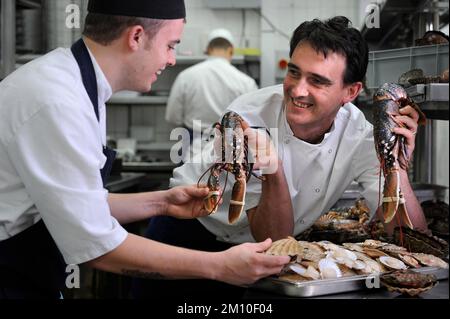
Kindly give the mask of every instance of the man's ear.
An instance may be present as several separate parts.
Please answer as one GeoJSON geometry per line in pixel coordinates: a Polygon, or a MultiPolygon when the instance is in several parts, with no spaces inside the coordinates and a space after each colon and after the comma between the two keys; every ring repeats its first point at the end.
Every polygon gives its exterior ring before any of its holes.
{"type": "Polygon", "coordinates": [[[129,28],[126,32],[126,38],[128,46],[132,51],[136,51],[138,50],[140,46],[144,45],[144,41],[145,31],[142,26],[138,25],[129,28]]]}
{"type": "Polygon", "coordinates": [[[362,89],[363,85],[362,82],[357,82],[350,84],[346,85],[345,91],[346,89],[346,94],[343,99],[342,102],[343,105],[354,100],[358,95],[362,89]]]}

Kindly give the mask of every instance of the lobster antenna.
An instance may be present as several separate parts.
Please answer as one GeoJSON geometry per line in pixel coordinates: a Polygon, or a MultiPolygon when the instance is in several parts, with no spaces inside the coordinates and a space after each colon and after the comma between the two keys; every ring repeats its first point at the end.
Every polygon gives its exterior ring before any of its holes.
{"type": "Polygon", "coordinates": [[[212,169],[216,164],[212,164],[200,177],[197,183],[197,186],[198,188],[201,181],[206,174],[207,173],[211,171],[212,169]]]}

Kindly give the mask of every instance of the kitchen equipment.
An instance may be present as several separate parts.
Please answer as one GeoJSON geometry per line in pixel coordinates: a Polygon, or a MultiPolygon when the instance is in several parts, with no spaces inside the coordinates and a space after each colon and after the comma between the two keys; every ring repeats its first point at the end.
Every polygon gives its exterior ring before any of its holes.
{"type": "Polygon", "coordinates": [[[130,129],[130,135],[131,137],[139,142],[143,142],[145,143],[152,142],[154,139],[155,132],[155,128],[150,126],[131,126],[130,129]]]}

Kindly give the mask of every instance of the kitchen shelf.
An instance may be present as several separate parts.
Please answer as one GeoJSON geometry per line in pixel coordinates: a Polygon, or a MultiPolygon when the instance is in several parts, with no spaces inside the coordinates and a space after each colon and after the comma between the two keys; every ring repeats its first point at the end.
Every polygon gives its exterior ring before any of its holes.
{"type": "Polygon", "coordinates": [[[426,76],[435,76],[440,75],[443,71],[449,67],[449,44],[441,44],[439,45],[433,45],[386,50],[369,52],[369,58],[366,77],[366,86],[370,89],[375,89],[387,82],[392,82],[397,83],[400,75],[413,69],[422,69],[426,76]]]}
{"type": "Polygon", "coordinates": [[[449,120],[449,83],[431,83],[429,84],[420,84],[407,88],[406,90],[409,96],[419,105],[421,109],[429,119],[449,120]]]}

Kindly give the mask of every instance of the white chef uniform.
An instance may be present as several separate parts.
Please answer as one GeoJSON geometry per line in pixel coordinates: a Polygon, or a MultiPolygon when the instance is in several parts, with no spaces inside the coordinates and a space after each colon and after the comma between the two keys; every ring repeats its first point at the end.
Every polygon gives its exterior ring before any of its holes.
{"type": "Polygon", "coordinates": [[[42,219],[68,264],[79,264],[96,258],[114,249],[125,240],[127,233],[111,215],[107,201],[108,193],[103,187],[99,171],[104,165],[106,159],[101,150],[106,141],[105,103],[110,97],[112,93],[111,87],[92,54],[91,56],[97,80],[100,123],[97,119],[91,102],[82,83],[79,67],[69,49],[56,49],[48,54],[27,64],[12,74],[0,83],[0,240],[5,240],[23,231],[42,219]]]}
{"type": "Polygon", "coordinates": [[[202,130],[210,128],[212,124],[219,121],[221,116],[226,108],[234,99],[243,94],[257,89],[257,85],[253,79],[233,66],[229,61],[221,57],[208,57],[206,60],[191,67],[185,70],[178,75],[172,87],[167,105],[166,114],[166,120],[173,124],[193,129],[193,120],[201,121],[202,130]]]}
{"type": "MultiPolygon", "coordinates": [[[[287,121],[284,106],[282,85],[276,85],[244,95],[234,101],[227,110],[232,110],[239,114],[252,126],[264,127],[268,129],[278,128],[275,143],[278,148],[278,154],[282,161],[293,205],[295,227],[293,235],[297,235],[312,225],[316,219],[331,208],[340,198],[343,193],[354,180],[361,186],[361,193],[367,200],[371,213],[375,213],[379,198],[379,162],[376,156],[372,132],[372,126],[357,107],[350,103],[345,104],[339,111],[332,127],[320,144],[310,144],[295,137],[287,121]]],[[[229,182],[223,196],[223,203],[215,214],[199,219],[202,224],[221,241],[236,243],[254,241],[250,231],[247,217],[244,212],[234,225],[228,225],[228,208],[234,178],[229,173],[229,182]]],[[[176,169],[170,183],[171,186],[196,183],[199,177],[213,163],[213,149],[211,141],[205,148],[204,152],[193,159],[193,163],[188,163],[176,169]],[[200,160],[200,156],[204,156],[202,164],[200,160]]],[[[252,176],[248,183],[244,211],[258,205],[261,193],[261,182],[252,176]]]]}

